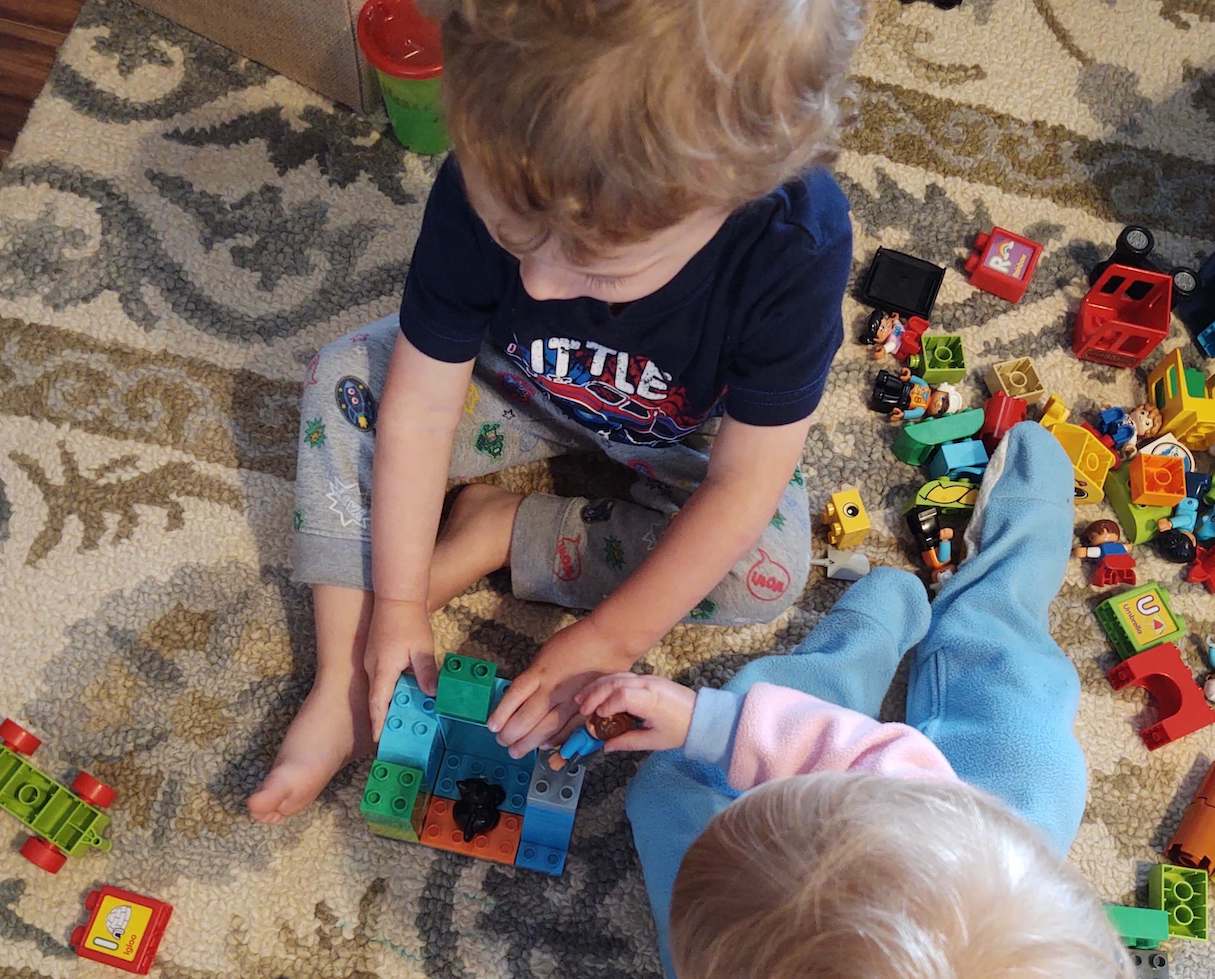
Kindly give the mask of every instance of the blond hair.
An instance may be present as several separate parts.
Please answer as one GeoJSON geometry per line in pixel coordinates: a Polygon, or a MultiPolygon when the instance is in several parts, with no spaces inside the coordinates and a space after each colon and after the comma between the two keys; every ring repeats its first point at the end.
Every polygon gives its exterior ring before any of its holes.
{"type": "Polygon", "coordinates": [[[849,116],[845,70],[864,29],[862,0],[422,0],[421,8],[443,20],[445,118],[458,157],[483,175],[496,199],[525,222],[529,238],[518,245],[526,250],[555,235],[567,255],[580,259],[614,246],[635,243],[705,208],[730,211],[836,155],[840,131],[849,116]]]}
{"type": "Polygon", "coordinates": [[[1133,971],[1097,898],[1079,875],[1050,852],[1044,841],[997,800],[965,784],[930,780],[901,780],[866,774],[825,773],[777,780],[745,795],[715,817],[685,855],[675,883],[671,911],[671,946],[676,972],[683,979],[721,979],[750,976],[778,979],[811,976],[821,979],[995,979],[1066,976],[1070,979],[1132,979],[1133,971]]]}

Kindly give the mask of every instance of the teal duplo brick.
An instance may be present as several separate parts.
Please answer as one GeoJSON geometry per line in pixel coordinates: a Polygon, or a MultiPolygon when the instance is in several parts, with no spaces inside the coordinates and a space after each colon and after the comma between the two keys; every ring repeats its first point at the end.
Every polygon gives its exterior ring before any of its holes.
{"type": "MultiPolygon", "coordinates": [[[[434,784],[434,793],[439,796],[458,801],[460,797],[458,786],[459,781],[472,778],[479,778],[502,787],[507,797],[498,807],[502,811],[523,815],[527,802],[531,770],[530,765],[531,755],[516,761],[510,758],[505,749],[499,748],[497,757],[491,758],[463,753],[456,750],[449,744],[434,784]]],[[[451,722],[454,729],[462,722],[451,722]]]]}
{"type": "Polygon", "coordinates": [[[444,743],[441,720],[436,711],[435,700],[424,693],[417,684],[412,675],[402,674],[397,683],[381,735],[377,753],[377,759],[420,769],[423,773],[424,788],[432,785],[442,757],[444,743]]]}
{"type": "Polygon", "coordinates": [[[483,724],[487,720],[494,692],[497,668],[495,664],[472,657],[448,654],[444,660],[438,681],[437,708],[439,715],[483,724]]]}
{"type": "Polygon", "coordinates": [[[360,811],[374,832],[383,836],[416,842],[422,825],[426,806],[426,796],[422,791],[423,773],[419,769],[376,759],[372,763],[360,807],[360,811]]]}
{"type": "Polygon", "coordinates": [[[940,446],[930,460],[928,471],[934,477],[949,476],[956,479],[961,474],[980,477],[985,469],[989,460],[987,452],[981,441],[973,439],[950,443],[940,446]]]}

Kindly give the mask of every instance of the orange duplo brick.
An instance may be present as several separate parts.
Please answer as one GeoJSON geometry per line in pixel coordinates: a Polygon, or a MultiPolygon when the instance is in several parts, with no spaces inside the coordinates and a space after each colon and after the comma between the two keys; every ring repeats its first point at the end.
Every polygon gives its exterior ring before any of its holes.
{"type": "Polygon", "coordinates": [[[520,840],[522,817],[515,814],[502,812],[498,825],[489,833],[476,835],[471,842],[465,842],[463,832],[456,824],[452,810],[455,802],[435,795],[426,811],[425,823],[418,842],[430,847],[482,859],[509,864],[514,864],[520,840]]]}
{"type": "Polygon", "coordinates": [[[1174,506],[1186,496],[1184,464],[1180,457],[1139,454],[1129,463],[1129,471],[1132,503],[1151,506],[1174,506]]]}

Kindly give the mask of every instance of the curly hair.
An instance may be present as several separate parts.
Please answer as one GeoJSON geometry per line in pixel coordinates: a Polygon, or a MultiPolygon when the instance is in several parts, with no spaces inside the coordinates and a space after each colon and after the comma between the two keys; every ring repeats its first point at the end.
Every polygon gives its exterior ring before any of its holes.
{"type": "Polygon", "coordinates": [[[834,160],[842,128],[854,114],[845,70],[864,29],[863,0],[465,0],[417,0],[424,12],[442,18],[446,122],[458,157],[478,170],[499,202],[523,220],[529,237],[517,245],[527,251],[554,235],[567,255],[576,259],[642,240],[703,208],[730,211],[769,192],[807,169],[834,160]]]}
{"type": "Polygon", "coordinates": [[[833,772],[778,779],[743,795],[715,817],[685,855],[675,881],[670,914],[671,952],[677,975],[699,979],[757,976],[774,979],[814,976],[818,979],[1001,979],[1060,976],[1076,979],[1134,979],[1130,962],[1099,901],[1080,875],[1050,851],[1044,840],[998,800],[964,783],[833,772]]]}

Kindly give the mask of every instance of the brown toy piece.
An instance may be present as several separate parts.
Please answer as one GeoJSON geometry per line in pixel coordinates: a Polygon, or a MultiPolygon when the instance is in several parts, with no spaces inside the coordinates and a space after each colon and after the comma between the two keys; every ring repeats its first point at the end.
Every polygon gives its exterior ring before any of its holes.
{"type": "Polygon", "coordinates": [[[593,736],[597,739],[605,742],[637,728],[642,723],[640,719],[626,712],[621,712],[605,717],[595,714],[588,720],[587,726],[593,736]]]}
{"type": "Polygon", "coordinates": [[[1209,771],[1185,813],[1166,851],[1169,862],[1178,866],[1200,869],[1210,874],[1215,872],[1215,764],[1209,771]]]}

